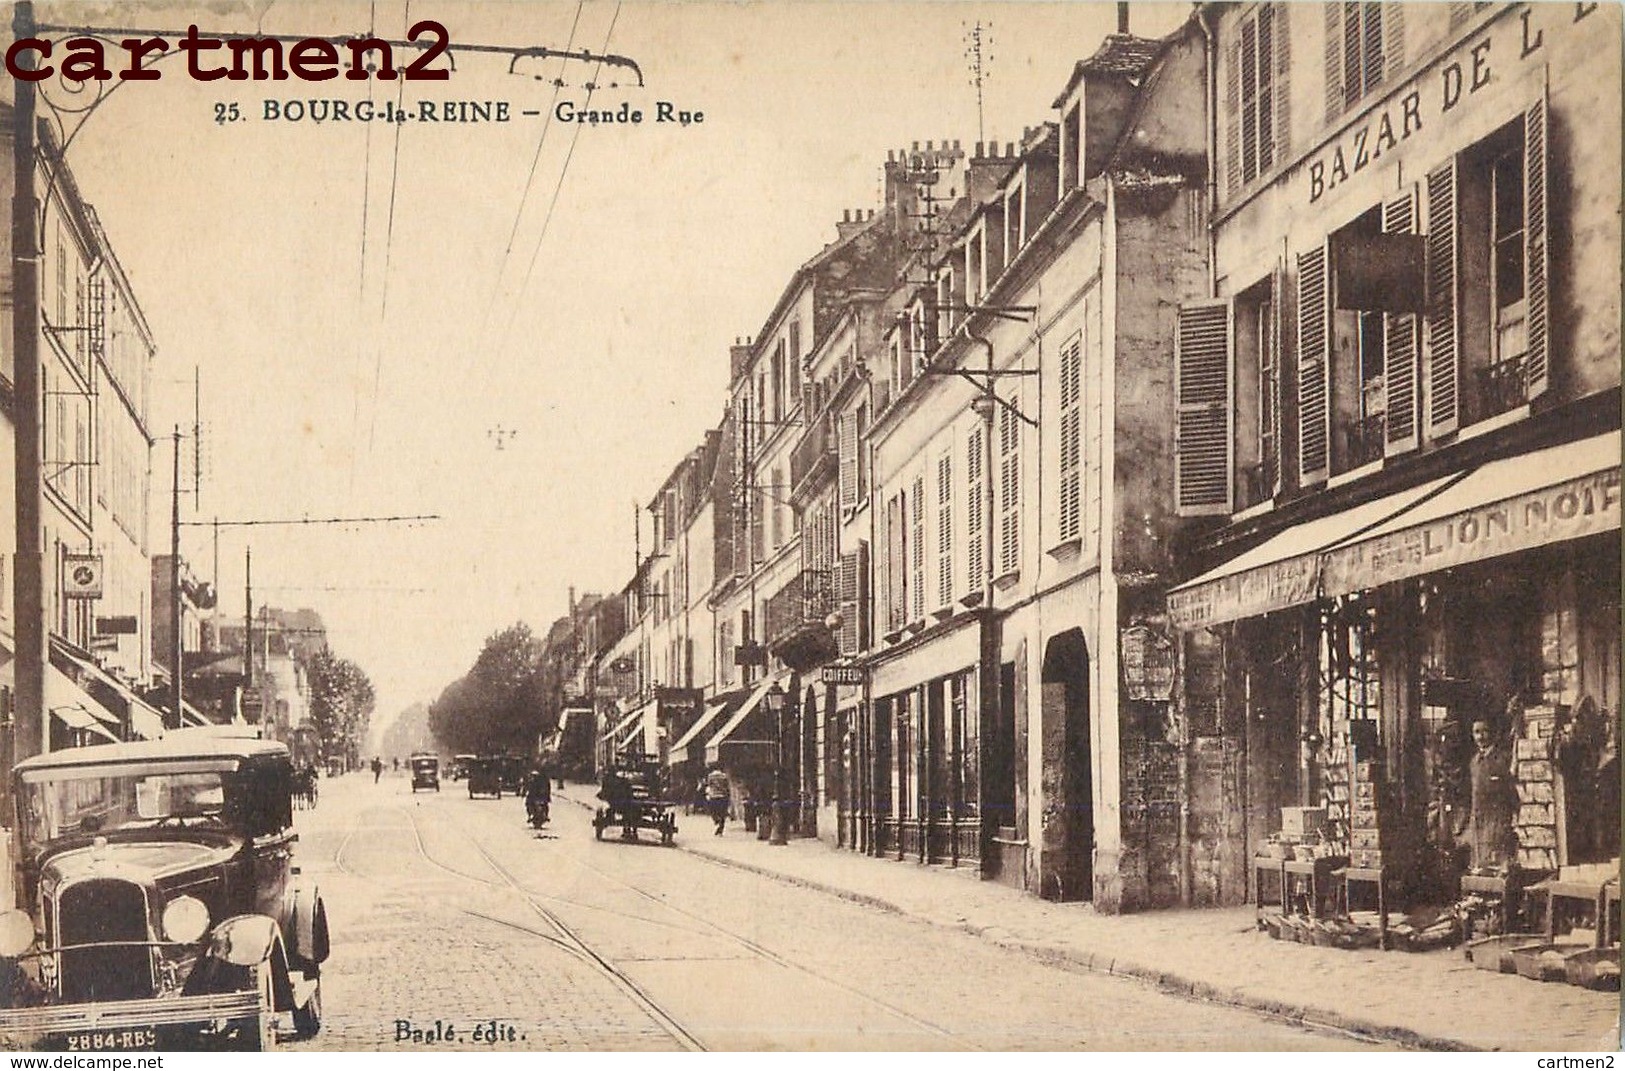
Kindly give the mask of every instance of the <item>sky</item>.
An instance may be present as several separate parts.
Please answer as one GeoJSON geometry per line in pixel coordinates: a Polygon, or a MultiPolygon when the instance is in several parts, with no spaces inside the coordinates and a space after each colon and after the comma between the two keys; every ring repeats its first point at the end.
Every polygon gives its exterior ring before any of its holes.
{"type": "MultiPolygon", "coordinates": [[[[407,24],[434,18],[449,30],[457,69],[446,82],[198,82],[175,57],[159,63],[160,80],[122,84],[88,118],[68,154],[82,191],[97,209],[158,341],[151,423],[155,436],[193,423],[193,370],[201,381],[201,489],[182,506],[185,521],[434,515],[421,523],[222,527],[217,550],[211,529],[187,526],[182,551],[202,576],[217,576],[225,614],[242,614],[245,550],[253,551],[254,603],[318,609],[336,652],[364,668],[378,691],[377,726],[467,671],[486,636],[520,619],[541,632],[567,609],[569,593],[618,591],[634,567],[633,514],[723,412],[729,344],[757,332],[796,266],[833,240],[843,210],[878,208],[885,153],[927,140],[1012,141],[1045,120],[1072,70],[1117,24],[1114,3],[918,3],[298,3],[36,4],[40,22],[221,33],[358,34],[404,39],[407,24]],[[508,101],[512,121],[482,124],[268,121],[266,101],[368,101],[375,102],[508,101]],[[609,51],[635,59],[645,80],[585,61],[519,60],[461,51],[463,42],[609,51]],[[594,110],[641,109],[643,123],[590,125],[550,119],[559,101],[594,110]],[[982,110],[966,56],[968,30],[984,28],[982,110]],[[654,122],[658,101],[704,115],[698,123],[654,122]]],[[[170,461],[162,443],[153,453],[152,547],[166,553],[170,461]]],[[[1133,3],[1131,30],[1161,36],[1188,16],[1187,3],[1133,3]]]]}

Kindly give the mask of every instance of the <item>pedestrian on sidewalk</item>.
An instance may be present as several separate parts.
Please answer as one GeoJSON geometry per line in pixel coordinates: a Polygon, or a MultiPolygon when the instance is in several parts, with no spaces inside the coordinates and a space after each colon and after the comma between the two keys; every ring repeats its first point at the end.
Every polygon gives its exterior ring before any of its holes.
{"type": "Polygon", "coordinates": [[[375,756],[371,763],[371,769],[374,774],[375,784],[379,781],[383,767],[380,757],[375,756]]]}
{"type": "Polygon", "coordinates": [[[714,835],[719,836],[723,834],[730,806],[730,789],[727,774],[718,766],[711,766],[703,781],[703,790],[706,809],[713,821],[715,828],[714,835]]]}

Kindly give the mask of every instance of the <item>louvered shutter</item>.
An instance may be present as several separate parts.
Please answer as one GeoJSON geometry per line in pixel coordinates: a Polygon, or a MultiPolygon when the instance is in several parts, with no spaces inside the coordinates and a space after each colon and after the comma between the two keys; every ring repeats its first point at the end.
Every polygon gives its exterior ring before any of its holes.
{"type": "MultiPolygon", "coordinates": [[[[1384,378],[1386,390],[1384,449],[1385,456],[1393,456],[1416,448],[1418,444],[1417,395],[1419,344],[1419,324],[1415,314],[1386,314],[1384,365],[1384,378]]],[[[1383,209],[1383,229],[1386,233],[1412,234],[1416,232],[1416,199],[1414,189],[1409,189],[1385,202],[1383,209]]]]}
{"type": "Polygon", "coordinates": [[[1059,516],[1059,538],[1063,541],[1078,539],[1080,534],[1081,406],[1081,334],[1072,337],[1062,349],[1060,357],[1059,516]]]}
{"type": "Polygon", "coordinates": [[[849,509],[857,506],[857,490],[858,442],[856,413],[848,412],[839,416],[837,438],[838,447],[839,499],[842,508],[849,509]]]}
{"type": "Polygon", "coordinates": [[[856,553],[856,592],[857,612],[855,618],[857,626],[856,651],[866,650],[871,644],[870,618],[871,590],[871,561],[868,541],[859,541],[856,553]]]}
{"type": "Polygon", "coordinates": [[[913,482],[911,506],[911,524],[909,534],[910,571],[909,578],[909,621],[917,621],[923,619],[925,612],[925,499],[923,476],[917,476],[913,482]]]}
{"type": "Polygon", "coordinates": [[[1267,412],[1267,425],[1263,430],[1268,440],[1268,449],[1263,451],[1264,474],[1266,483],[1265,494],[1272,498],[1282,490],[1284,417],[1282,402],[1283,386],[1282,338],[1283,334],[1282,319],[1285,307],[1286,277],[1284,265],[1279,262],[1272,276],[1271,292],[1272,302],[1268,323],[1261,326],[1260,346],[1263,357],[1260,363],[1260,373],[1268,399],[1267,412]]]}
{"type": "Polygon", "coordinates": [[[898,494],[891,499],[888,505],[888,515],[886,567],[887,591],[887,621],[889,630],[899,629],[906,621],[905,580],[904,495],[898,494]]]}
{"type": "Polygon", "coordinates": [[[1288,160],[1291,155],[1291,88],[1290,84],[1291,62],[1291,29],[1289,23],[1289,13],[1293,4],[1278,2],[1270,5],[1273,12],[1273,39],[1275,74],[1273,91],[1274,109],[1272,157],[1276,161],[1288,160]]]}
{"type": "Polygon", "coordinates": [[[986,580],[985,538],[986,474],[986,443],[983,426],[979,425],[973,428],[967,438],[966,465],[967,495],[966,499],[967,591],[979,591],[986,580]]]}
{"type": "Polygon", "coordinates": [[[1229,47],[1227,60],[1228,72],[1226,92],[1226,109],[1227,119],[1226,144],[1228,192],[1231,198],[1235,198],[1243,186],[1241,118],[1242,103],[1240,86],[1241,82],[1241,47],[1239,34],[1229,47]]]}
{"type": "Polygon", "coordinates": [[[951,453],[945,453],[938,459],[937,474],[937,555],[938,577],[938,606],[948,606],[953,602],[954,572],[952,511],[951,507],[953,494],[951,453]]]}
{"type": "Polygon", "coordinates": [[[1546,101],[1544,96],[1525,112],[1524,170],[1525,190],[1525,252],[1527,327],[1528,340],[1525,361],[1527,380],[1527,397],[1532,400],[1545,393],[1549,385],[1548,258],[1547,205],[1546,101]]]}
{"type": "Polygon", "coordinates": [[[1231,511],[1233,479],[1232,337],[1232,303],[1225,301],[1193,303],[1179,308],[1175,344],[1175,498],[1177,511],[1183,515],[1226,514],[1231,511]]]}
{"type": "Polygon", "coordinates": [[[858,591],[858,554],[841,555],[838,568],[837,595],[841,625],[837,640],[840,655],[851,656],[858,652],[859,616],[858,591]]]}
{"type": "Polygon", "coordinates": [[[1427,175],[1428,229],[1426,244],[1426,262],[1427,416],[1427,431],[1430,438],[1455,432],[1459,421],[1459,351],[1457,306],[1458,248],[1456,217],[1456,168],[1453,160],[1427,175]]]}
{"type": "Polygon", "coordinates": [[[1325,480],[1328,473],[1330,313],[1328,297],[1327,249],[1323,246],[1297,256],[1297,338],[1299,441],[1299,485],[1308,485],[1325,480]]]}
{"type": "Polygon", "coordinates": [[[1003,405],[1000,409],[999,538],[998,557],[1000,574],[1014,572],[1019,566],[1020,556],[1019,543],[1020,529],[1019,518],[1020,466],[1019,447],[1020,429],[1017,417],[1010,407],[1003,405]]]}
{"type": "Polygon", "coordinates": [[[1334,1],[1325,4],[1324,68],[1326,89],[1325,98],[1325,123],[1331,125],[1341,113],[1344,105],[1342,4],[1334,1]]]}
{"type": "Polygon", "coordinates": [[[1398,75],[1406,60],[1405,37],[1405,13],[1406,3],[1383,3],[1384,12],[1382,29],[1383,43],[1383,58],[1386,65],[1386,80],[1391,83],[1397,79],[1398,75]]]}

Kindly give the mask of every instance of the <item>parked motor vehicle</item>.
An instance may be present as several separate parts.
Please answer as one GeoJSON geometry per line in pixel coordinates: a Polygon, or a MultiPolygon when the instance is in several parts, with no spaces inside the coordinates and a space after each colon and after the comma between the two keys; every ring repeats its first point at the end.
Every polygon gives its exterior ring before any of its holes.
{"type": "Polygon", "coordinates": [[[420,789],[432,789],[438,793],[440,787],[439,774],[439,758],[435,755],[424,753],[415,753],[409,757],[412,780],[411,785],[414,793],[420,789]]]}
{"type": "Polygon", "coordinates": [[[489,796],[500,799],[503,791],[500,758],[493,756],[483,756],[470,761],[467,770],[467,782],[469,798],[473,799],[477,796],[489,796]]]}
{"type": "Polygon", "coordinates": [[[182,730],[156,740],[75,748],[26,759],[12,773],[18,820],[20,908],[0,916],[0,974],[10,985],[0,1002],[0,1037],[6,1045],[84,1051],[119,1049],[264,1049],[283,1038],[313,1036],[321,1026],[320,966],[330,953],[327,914],[316,883],[293,866],[292,764],[285,744],[182,730]]]}

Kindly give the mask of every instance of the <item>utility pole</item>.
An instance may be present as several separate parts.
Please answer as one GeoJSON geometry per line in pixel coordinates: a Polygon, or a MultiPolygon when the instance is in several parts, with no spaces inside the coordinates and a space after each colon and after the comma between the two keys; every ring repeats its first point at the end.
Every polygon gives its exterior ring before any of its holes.
{"type": "Polygon", "coordinates": [[[251,559],[251,548],[245,548],[245,574],[244,663],[245,690],[253,686],[252,635],[252,606],[251,559]]]}
{"type": "Polygon", "coordinates": [[[172,671],[172,687],[171,692],[173,724],[170,728],[180,728],[183,724],[183,673],[184,629],[180,549],[180,460],[181,432],[178,423],[173,430],[173,470],[171,536],[172,577],[171,592],[172,635],[170,652],[172,671]]]}
{"type": "MultiPolygon", "coordinates": [[[[44,687],[47,639],[44,601],[42,509],[42,420],[43,404],[39,347],[38,252],[36,178],[36,92],[34,82],[24,77],[14,79],[13,132],[14,169],[11,229],[11,254],[15,401],[13,407],[16,435],[14,455],[15,480],[16,554],[14,585],[14,623],[17,643],[15,676],[14,759],[19,760],[48,750],[44,687]]],[[[14,9],[13,41],[35,36],[34,12],[31,0],[19,0],[14,9]]],[[[15,64],[25,72],[36,68],[34,52],[24,49],[16,53],[15,64]]]]}

